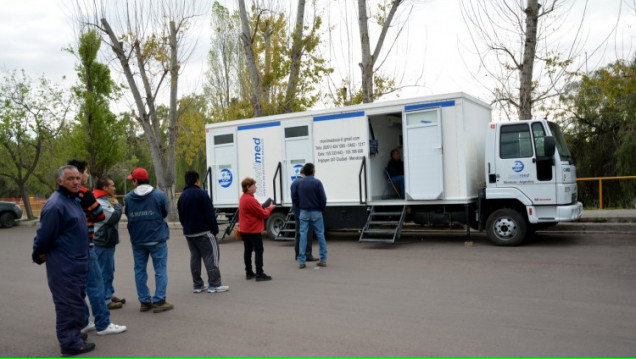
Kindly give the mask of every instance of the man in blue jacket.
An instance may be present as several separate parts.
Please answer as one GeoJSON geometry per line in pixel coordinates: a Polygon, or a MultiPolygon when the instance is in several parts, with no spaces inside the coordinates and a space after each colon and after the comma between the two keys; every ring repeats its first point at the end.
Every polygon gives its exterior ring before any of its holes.
{"type": "Polygon", "coordinates": [[[135,280],[138,297],[141,304],[140,311],[145,312],[151,310],[156,313],[173,309],[174,305],[166,301],[167,277],[167,264],[169,231],[168,226],[164,219],[168,214],[169,207],[167,197],[161,190],[153,188],[149,183],[148,172],[143,168],[137,168],[126,178],[132,180],[135,188],[125,196],[125,213],[128,219],[127,226],[132,246],[134,261],[135,280]],[[147,283],[147,261],[151,256],[155,273],[155,279],[156,287],[154,296],[151,296],[147,283]]]}
{"type": "Polygon", "coordinates": [[[32,256],[33,261],[38,264],[46,263],[48,284],[52,295],[56,313],[56,329],[62,355],[67,356],[86,353],[92,351],[96,344],[84,342],[80,332],[84,324],[84,301],[88,268],[89,252],[88,231],[86,218],[80,204],[76,200],[80,187],[81,177],[76,167],[68,165],[59,168],[57,175],[58,188],[48,200],[42,210],[40,218],[40,224],[34,242],[32,256]]]}
{"type": "Polygon", "coordinates": [[[318,241],[320,260],[317,264],[320,267],[326,267],[327,255],[327,245],[324,234],[324,230],[323,213],[326,207],[326,195],[321,181],[315,178],[315,166],[311,163],[306,163],[302,170],[306,177],[291,189],[292,202],[297,203],[300,210],[300,241],[298,257],[299,268],[305,268],[307,239],[308,233],[312,228],[318,241]]]}
{"type": "Polygon", "coordinates": [[[186,171],[185,176],[186,185],[178,200],[178,213],[191,255],[190,266],[193,282],[193,293],[199,293],[206,289],[208,293],[218,293],[228,291],[230,286],[222,285],[219,267],[219,247],[216,239],[219,229],[213,204],[208,194],[200,188],[200,175],[195,171],[186,171]],[[207,271],[209,286],[206,286],[201,277],[201,262],[202,258],[207,271]]]}

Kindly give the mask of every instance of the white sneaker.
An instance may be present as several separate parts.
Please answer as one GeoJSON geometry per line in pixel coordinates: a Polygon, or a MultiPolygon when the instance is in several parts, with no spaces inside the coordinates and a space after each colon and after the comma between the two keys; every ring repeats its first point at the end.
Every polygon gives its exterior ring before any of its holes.
{"type": "Polygon", "coordinates": [[[122,325],[118,325],[113,323],[110,323],[108,327],[101,331],[97,331],[96,335],[103,335],[116,334],[121,333],[127,330],[127,327],[122,325]]]}
{"type": "Polygon", "coordinates": [[[228,286],[220,285],[222,286],[215,287],[209,286],[208,291],[208,293],[216,293],[225,292],[229,290],[229,286],[228,286]]]}
{"type": "Polygon", "coordinates": [[[96,329],[95,325],[93,321],[89,321],[88,325],[85,327],[81,329],[81,334],[85,334],[91,331],[97,330],[96,329]]]}
{"type": "Polygon", "coordinates": [[[203,286],[198,288],[194,288],[193,291],[193,293],[200,293],[205,290],[208,289],[205,285],[203,286]]]}

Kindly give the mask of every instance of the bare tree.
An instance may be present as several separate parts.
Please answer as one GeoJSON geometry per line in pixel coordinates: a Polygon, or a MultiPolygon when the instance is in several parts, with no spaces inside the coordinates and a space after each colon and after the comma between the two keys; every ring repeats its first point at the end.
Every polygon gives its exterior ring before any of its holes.
{"type": "Polygon", "coordinates": [[[192,44],[188,48],[187,35],[198,17],[208,11],[199,7],[202,3],[193,0],[176,2],[167,0],[150,2],[142,1],[115,2],[85,1],[77,0],[77,10],[82,25],[95,27],[105,34],[107,44],[116,57],[121,71],[125,77],[134,102],[135,117],[142,127],[149,146],[158,187],[165,192],[170,200],[170,219],[176,219],[176,206],[175,195],[177,122],[179,114],[177,105],[179,74],[192,51],[192,44]],[[161,122],[161,118],[157,114],[158,102],[168,95],[169,113],[167,126],[161,122]],[[162,130],[162,127],[167,127],[167,137],[162,130]]]}
{"type": "Polygon", "coordinates": [[[558,96],[580,69],[581,66],[573,68],[576,57],[580,54],[582,46],[582,27],[588,1],[548,0],[499,0],[495,1],[461,0],[461,11],[477,55],[480,60],[480,68],[497,84],[491,91],[494,97],[494,102],[502,108],[507,117],[525,120],[532,118],[534,108],[558,96]],[[568,48],[561,48],[558,30],[563,26],[563,21],[574,5],[584,8],[578,27],[574,29],[568,29],[572,36],[572,40],[568,48]]]}
{"type": "Polygon", "coordinates": [[[369,103],[374,101],[374,92],[373,88],[374,84],[373,77],[375,72],[374,68],[379,57],[387,33],[398,8],[404,1],[402,0],[392,0],[388,14],[385,18],[380,19],[381,31],[372,54],[371,49],[368,25],[367,4],[367,0],[358,0],[358,23],[360,31],[361,51],[361,61],[360,65],[362,74],[362,81],[363,103],[369,103]]]}

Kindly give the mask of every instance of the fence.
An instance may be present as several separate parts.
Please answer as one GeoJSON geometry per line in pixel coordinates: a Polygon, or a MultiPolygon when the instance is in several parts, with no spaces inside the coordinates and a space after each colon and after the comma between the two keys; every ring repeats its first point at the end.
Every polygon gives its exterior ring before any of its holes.
{"type": "MultiPolygon", "coordinates": [[[[636,176],[617,176],[613,177],[591,177],[577,178],[577,181],[583,182],[590,181],[598,181],[598,205],[599,209],[603,209],[603,181],[614,180],[635,180],[636,176]]],[[[635,191],[629,191],[628,195],[633,195],[635,191]]],[[[579,188],[579,194],[581,194],[581,188],[579,188]]],[[[636,185],[633,187],[636,188],[636,185]]]]}

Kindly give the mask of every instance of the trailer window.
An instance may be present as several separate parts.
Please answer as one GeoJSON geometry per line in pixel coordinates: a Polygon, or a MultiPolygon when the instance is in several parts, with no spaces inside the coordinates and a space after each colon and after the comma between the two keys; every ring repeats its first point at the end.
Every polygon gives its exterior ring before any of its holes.
{"type": "Polygon", "coordinates": [[[300,137],[308,136],[308,126],[304,126],[290,127],[286,127],[285,130],[285,138],[289,138],[300,137]]]}
{"type": "Polygon", "coordinates": [[[214,136],[214,144],[217,145],[230,144],[234,142],[233,139],[233,134],[226,134],[224,135],[218,135],[214,136]]]}
{"type": "Polygon", "coordinates": [[[516,125],[505,125],[501,127],[500,146],[500,157],[503,159],[515,158],[532,157],[533,153],[530,131],[527,124],[518,124],[516,125]]]}

